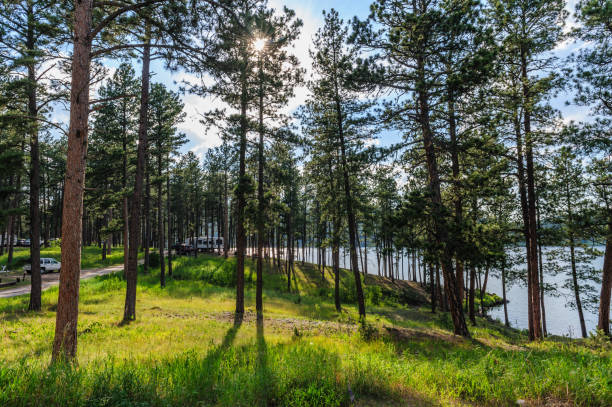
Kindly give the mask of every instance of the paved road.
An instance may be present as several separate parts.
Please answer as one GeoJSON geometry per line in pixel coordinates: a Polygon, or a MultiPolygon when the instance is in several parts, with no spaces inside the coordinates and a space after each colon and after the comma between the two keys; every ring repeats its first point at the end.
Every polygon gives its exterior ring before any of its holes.
{"type": "MultiPolygon", "coordinates": [[[[123,269],[123,264],[103,268],[82,270],[81,271],[81,280],[112,273],[123,269]]],[[[30,293],[30,285],[19,286],[11,289],[0,290],[0,298],[4,298],[13,297],[30,293]]],[[[42,291],[48,288],[59,284],[59,273],[42,274],[42,291]]]]}

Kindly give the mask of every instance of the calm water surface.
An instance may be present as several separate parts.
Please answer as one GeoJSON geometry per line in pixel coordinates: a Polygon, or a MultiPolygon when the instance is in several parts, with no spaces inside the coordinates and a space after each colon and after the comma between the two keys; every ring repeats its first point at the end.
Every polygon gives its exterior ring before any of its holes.
{"type": "MultiPolygon", "coordinates": [[[[572,290],[563,288],[563,283],[567,276],[563,274],[554,276],[547,272],[547,267],[545,262],[544,267],[544,281],[549,284],[556,283],[557,287],[557,296],[546,295],[544,300],[545,306],[547,329],[548,333],[575,337],[580,337],[580,325],[577,311],[568,305],[574,295],[572,290]]],[[[507,285],[508,313],[511,326],[523,329],[528,329],[527,300],[527,287],[522,284],[507,285]]],[[[586,328],[588,332],[594,331],[597,324],[597,310],[591,310],[584,308],[584,312],[586,328]]],[[[502,289],[501,278],[490,274],[486,291],[502,296],[502,289]]],[[[368,270],[369,274],[376,274],[378,269],[375,252],[373,248],[368,248],[368,270]]],[[[495,319],[504,320],[503,305],[489,310],[488,314],[495,319]]],[[[341,268],[348,268],[349,263],[348,250],[346,252],[341,250],[340,263],[341,268]]],[[[402,264],[405,271],[412,265],[408,257],[403,257],[398,264],[401,271],[402,264]]],[[[593,261],[592,266],[601,272],[603,265],[603,255],[593,261]]],[[[307,261],[317,263],[316,250],[310,250],[310,254],[307,253],[307,261]]],[[[327,265],[331,265],[331,252],[327,249],[327,265]]],[[[511,249],[515,253],[524,252],[524,248],[511,249]]],[[[546,260],[549,249],[544,248],[544,260],[546,260]]],[[[526,269],[526,263],[515,267],[526,269]]],[[[598,247],[602,253],[606,247],[598,247]]],[[[301,260],[301,250],[299,250],[299,257],[301,260]]],[[[599,286],[596,293],[599,294],[599,286]]]]}

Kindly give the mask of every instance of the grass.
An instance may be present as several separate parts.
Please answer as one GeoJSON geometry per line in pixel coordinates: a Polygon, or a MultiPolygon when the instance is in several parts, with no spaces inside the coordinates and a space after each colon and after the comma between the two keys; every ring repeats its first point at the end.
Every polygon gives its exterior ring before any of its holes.
{"type": "Polygon", "coordinates": [[[49,365],[55,318],[57,287],[44,291],[42,312],[27,313],[27,296],[0,300],[0,406],[253,406],[280,405],[284,406],[487,405],[515,405],[519,398],[537,404],[600,406],[612,405],[612,347],[607,341],[554,338],[530,345],[524,333],[479,318],[477,327],[471,327],[472,341],[452,336],[450,317],[445,313],[431,314],[426,306],[401,305],[402,295],[390,295],[384,284],[367,283],[368,322],[365,327],[358,326],[351,274],[343,270],[342,278],[343,313],[336,313],[330,293],[333,285],[329,272],[323,277],[312,265],[298,265],[292,293],[286,293],[286,277],[266,266],[264,285],[265,321],[259,325],[254,318],[254,266],[247,261],[246,313],[243,320],[234,320],[234,261],[212,256],[176,259],[174,275],[163,290],[159,286],[158,270],[139,275],[137,321],[120,327],[126,283],[118,273],[81,282],[78,366],[49,365]]]}

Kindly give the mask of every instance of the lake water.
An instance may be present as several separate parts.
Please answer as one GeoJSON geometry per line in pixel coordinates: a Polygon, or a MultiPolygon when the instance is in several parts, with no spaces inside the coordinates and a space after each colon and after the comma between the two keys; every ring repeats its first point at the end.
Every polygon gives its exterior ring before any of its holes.
{"type": "MultiPolygon", "coordinates": [[[[561,335],[573,337],[580,337],[580,325],[577,310],[570,308],[567,304],[574,299],[573,290],[563,287],[563,283],[567,278],[566,274],[558,274],[554,277],[547,269],[546,260],[550,253],[551,248],[543,248],[544,254],[544,283],[549,284],[557,284],[557,295],[555,296],[545,294],[544,302],[545,306],[547,330],[549,334],[561,335]]],[[[527,289],[525,284],[507,285],[508,316],[511,326],[523,329],[528,329],[527,300],[527,289]]],[[[591,332],[595,330],[597,323],[597,309],[583,309],[587,331],[591,332]]],[[[502,296],[502,289],[501,278],[494,275],[490,275],[486,291],[502,296]]],[[[368,270],[371,275],[377,273],[378,267],[374,248],[368,248],[368,270]]],[[[503,305],[487,311],[490,316],[503,322],[504,318],[503,305]]],[[[341,250],[340,261],[340,267],[348,269],[349,261],[348,251],[341,250]]],[[[593,261],[592,266],[601,273],[603,265],[603,255],[593,261]]],[[[402,257],[399,263],[400,271],[403,263],[405,271],[411,266],[408,257],[402,257]]],[[[310,250],[310,254],[307,253],[307,261],[317,263],[316,250],[310,250]]],[[[331,265],[331,250],[327,249],[327,266],[331,265]]],[[[524,248],[509,249],[515,253],[524,253],[524,248]]],[[[526,264],[514,266],[518,269],[526,269],[526,264]]],[[[603,246],[597,248],[602,252],[606,249],[603,246]]],[[[596,294],[599,295],[599,286],[596,286],[596,294]]],[[[302,253],[300,248],[299,253],[300,260],[302,253]]]]}

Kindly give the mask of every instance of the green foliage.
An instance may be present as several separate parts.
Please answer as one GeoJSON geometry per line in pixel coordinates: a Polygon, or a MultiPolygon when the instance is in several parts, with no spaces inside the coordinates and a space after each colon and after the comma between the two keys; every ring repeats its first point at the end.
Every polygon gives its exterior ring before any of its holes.
{"type": "Polygon", "coordinates": [[[160,254],[157,252],[153,252],[149,253],[149,266],[152,268],[156,268],[160,266],[160,254]]]}
{"type": "Polygon", "coordinates": [[[358,331],[361,339],[366,342],[369,342],[379,338],[380,336],[380,332],[376,326],[370,323],[365,320],[361,320],[359,323],[359,327],[358,331]]]}

